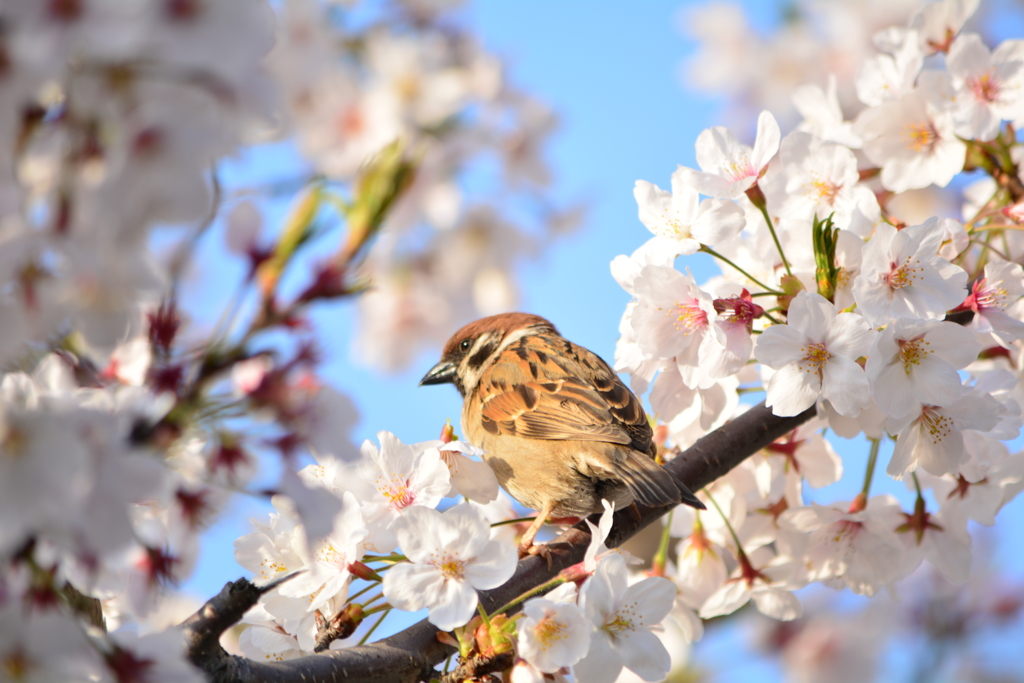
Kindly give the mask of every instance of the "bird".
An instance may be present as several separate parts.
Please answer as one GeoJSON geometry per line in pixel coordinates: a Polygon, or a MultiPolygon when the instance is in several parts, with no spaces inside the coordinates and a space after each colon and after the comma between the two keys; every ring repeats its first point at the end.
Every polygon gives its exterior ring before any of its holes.
{"type": "Polygon", "coordinates": [[[548,518],[584,517],[603,510],[602,498],[620,509],[638,502],[653,508],[683,503],[699,509],[706,508],[689,489],[656,462],[653,430],[639,400],[600,356],[562,337],[551,322],[537,315],[515,311],[483,318],[461,328],[445,344],[440,361],[423,376],[419,386],[452,383],[463,397],[462,428],[468,442],[484,451],[483,460],[492,468],[501,486],[517,501],[539,513],[521,538],[518,553],[550,555],[546,546],[534,543],[535,536],[548,518]]]}

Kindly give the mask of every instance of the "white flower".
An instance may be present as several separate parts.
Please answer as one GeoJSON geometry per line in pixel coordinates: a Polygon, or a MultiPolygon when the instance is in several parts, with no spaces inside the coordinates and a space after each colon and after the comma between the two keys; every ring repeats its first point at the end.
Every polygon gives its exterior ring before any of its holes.
{"type": "Polygon", "coordinates": [[[810,222],[814,217],[823,220],[831,215],[836,228],[850,228],[855,212],[877,212],[877,201],[872,190],[860,184],[856,157],[849,148],[833,143],[823,144],[804,134],[795,133],[786,137],[781,146],[780,157],[787,174],[786,191],[788,195],[782,208],[784,217],[797,221],[810,222]]]}
{"type": "Polygon", "coordinates": [[[587,580],[580,590],[580,605],[593,626],[589,652],[574,668],[576,679],[590,683],[612,683],[624,666],[648,681],[660,681],[671,668],[671,658],[661,641],[651,632],[672,610],[677,588],[668,580],[658,577],[649,577],[629,586],[625,560],[619,554],[612,554],[599,564],[594,575],[587,580]]]}
{"type": "Polygon", "coordinates": [[[741,558],[740,564],[723,586],[705,601],[699,612],[700,617],[704,619],[731,614],[751,600],[762,614],[784,622],[798,618],[802,613],[802,606],[798,599],[790,590],[794,576],[794,564],[783,556],[772,557],[772,553],[766,548],[761,548],[750,554],[749,558],[741,558]]]}
{"type": "Polygon", "coordinates": [[[278,591],[284,597],[309,598],[308,611],[320,610],[328,601],[337,597],[344,599],[350,579],[349,564],[361,559],[363,550],[361,542],[367,534],[359,507],[354,495],[345,491],[342,509],[335,518],[333,528],[329,534],[311,542],[312,557],[303,557],[306,571],[293,579],[281,585],[278,591]]]}
{"type": "Polygon", "coordinates": [[[792,301],[788,315],[789,325],[773,325],[760,336],[754,354],[758,361],[776,370],[769,381],[766,404],[772,407],[774,414],[782,416],[796,415],[813,404],[820,397],[831,402],[836,411],[843,415],[854,416],[869,402],[869,387],[867,378],[855,359],[867,354],[874,334],[862,317],[849,313],[837,313],[835,306],[816,293],[801,292],[792,301]]]}
{"type": "Polygon", "coordinates": [[[586,616],[574,602],[556,602],[543,598],[536,598],[526,602],[523,608],[524,617],[517,624],[518,636],[517,653],[539,671],[546,673],[557,673],[561,668],[575,665],[587,652],[590,645],[592,627],[586,616]]]}
{"type": "Polygon", "coordinates": [[[731,365],[737,356],[726,345],[725,330],[713,324],[718,317],[711,297],[697,286],[690,274],[685,275],[672,268],[650,265],[643,268],[634,283],[638,300],[632,316],[632,328],[640,350],[647,358],[664,359],[675,358],[684,382],[689,387],[709,387],[716,378],[732,374],[731,365]]]}
{"type": "Polygon", "coordinates": [[[764,111],[759,115],[756,141],[753,148],[740,143],[732,132],[720,125],[703,131],[696,141],[696,158],[702,172],[687,168],[679,169],[682,180],[702,194],[723,199],[734,199],[739,197],[755,184],[764,173],[770,160],[778,151],[781,137],[780,128],[770,112],[764,111]]]}
{"type": "Polygon", "coordinates": [[[909,25],[916,33],[919,47],[926,54],[948,50],[953,39],[959,32],[965,23],[974,13],[980,4],[980,0],[940,0],[926,5],[910,19],[909,25]]]}
{"type": "Polygon", "coordinates": [[[839,502],[826,506],[815,504],[785,511],[779,518],[780,527],[793,530],[807,535],[806,544],[798,558],[804,566],[807,580],[844,585],[859,594],[874,595],[878,588],[894,581],[900,576],[903,548],[894,530],[901,520],[899,503],[890,496],[876,496],[869,499],[862,509],[847,502],[839,502]]]}
{"type": "Polygon", "coordinates": [[[695,530],[693,534],[682,540],[677,547],[677,566],[673,579],[679,588],[681,601],[695,609],[699,609],[707,599],[725,584],[728,574],[725,562],[725,549],[713,542],[704,535],[702,530],[695,530]]]}
{"type": "Polygon", "coordinates": [[[826,90],[815,84],[800,85],[794,92],[792,98],[795,107],[803,118],[797,130],[809,133],[820,139],[837,143],[853,148],[858,148],[862,145],[859,137],[852,132],[852,124],[844,120],[838,97],[836,76],[829,73],[826,90]]]}
{"type": "Polygon", "coordinates": [[[287,632],[260,603],[248,610],[240,623],[248,625],[239,637],[239,647],[245,657],[258,661],[282,661],[302,656],[302,651],[295,635],[287,632]]]}
{"type": "Polygon", "coordinates": [[[467,623],[475,612],[478,600],[476,590],[496,588],[506,582],[516,570],[517,560],[514,546],[490,540],[490,528],[481,511],[465,502],[442,513],[420,506],[407,509],[393,524],[399,545],[409,562],[396,564],[384,575],[383,592],[391,605],[410,612],[428,607],[430,622],[442,630],[449,630],[467,623]]]}
{"type": "Polygon", "coordinates": [[[451,486],[448,496],[460,495],[480,505],[485,505],[497,499],[500,487],[493,470],[486,463],[472,459],[467,455],[482,456],[482,450],[462,441],[455,441],[438,445],[440,456],[449,469],[451,486]]]}
{"type": "Polygon", "coordinates": [[[914,410],[921,403],[939,406],[948,405],[959,399],[962,394],[962,382],[957,370],[962,369],[975,360],[981,348],[973,332],[957,324],[943,321],[924,321],[901,318],[890,325],[879,334],[869,355],[865,370],[872,385],[873,394],[879,408],[890,417],[899,418],[914,410]]]}
{"type": "Polygon", "coordinates": [[[976,313],[969,326],[980,333],[992,335],[1004,345],[1008,346],[1013,342],[1024,337],[1024,323],[1021,319],[1021,308],[1018,303],[1024,294],[1024,272],[1020,264],[1004,261],[989,261],[985,266],[984,277],[974,282],[971,291],[963,305],[976,313]]]}
{"type": "Polygon", "coordinates": [[[995,137],[999,131],[1000,120],[1018,121],[1024,119],[1024,40],[1006,40],[992,53],[977,34],[970,33],[962,35],[953,42],[946,59],[947,68],[958,91],[957,105],[958,134],[966,138],[987,141],[995,137]]]}
{"type": "Polygon", "coordinates": [[[957,472],[964,459],[964,430],[988,431],[996,426],[1001,411],[999,403],[988,394],[972,390],[950,406],[919,405],[904,417],[887,421],[887,429],[890,434],[899,434],[887,471],[892,477],[901,478],[919,465],[926,471],[937,476],[957,472]]]}
{"type": "Polygon", "coordinates": [[[899,48],[891,55],[878,55],[867,60],[861,70],[855,82],[858,98],[867,106],[877,106],[887,102],[895,101],[913,90],[914,84],[923,64],[924,57],[919,48],[915,34],[909,39],[905,40],[899,48]]]}
{"type": "Polygon", "coordinates": [[[706,199],[702,202],[697,191],[684,182],[683,169],[679,168],[672,176],[672,192],[667,192],[644,180],[636,180],[634,195],[639,207],[639,219],[655,236],[654,240],[660,250],[678,255],[690,255],[698,251],[702,244],[712,246],[736,236],[742,229],[745,222],[743,210],[732,201],[717,199],[706,199]]]}
{"type": "Polygon", "coordinates": [[[905,523],[898,527],[899,537],[905,547],[903,574],[908,575],[925,559],[946,579],[957,584],[966,582],[970,574],[971,555],[970,548],[971,540],[966,527],[966,518],[957,510],[947,507],[936,513],[926,512],[923,499],[918,498],[913,514],[902,513],[905,523]]]}
{"type": "Polygon", "coordinates": [[[931,218],[924,223],[898,230],[887,224],[879,224],[874,236],[864,248],[860,274],[854,283],[853,290],[859,312],[873,327],[882,326],[894,318],[942,319],[947,312],[964,301],[967,275],[964,270],[939,257],[938,250],[942,235],[937,218],[931,218]]]}
{"type": "Polygon", "coordinates": [[[381,445],[379,449],[366,440],[361,447],[362,460],[352,466],[343,469],[335,476],[334,485],[342,489],[352,491],[359,502],[370,533],[366,540],[366,549],[385,553],[395,545],[395,538],[390,528],[393,521],[411,507],[435,508],[451,489],[451,474],[437,448],[431,446],[431,442],[415,444],[403,444],[393,433],[382,431],[377,434],[381,445]]]}
{"type": "Polygon", "coordinates": [[[933,184],[943,188],[963,169],[967,146],[955,136],[953,115],[933,103],[922,90],[918,89],[896,101],[869,108],[861,114],[855,125],[855,131],[863,137],[863,150],[870,160],[882,167],[881,182],[885,188],[897,193],[926,187],[933,184]]]}

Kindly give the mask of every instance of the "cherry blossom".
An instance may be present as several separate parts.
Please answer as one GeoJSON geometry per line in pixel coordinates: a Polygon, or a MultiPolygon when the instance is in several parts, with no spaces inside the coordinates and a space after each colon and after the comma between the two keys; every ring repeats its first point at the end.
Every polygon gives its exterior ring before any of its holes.
{"type": "Polygon", "coordinates": [[[882,326],[894,318],[941,319],[947,312],[963,301],[967,276],[964,271],[939,256],[938,249],[942,234],[938,229],[938,220],[933,218],[922,224],[905,228],[899,231],[889,225],[879,225],[874,236],[864,249],[860,273],[852,287],[859,311],[872,326],[882,326]]]}
{"type": "Polygon", "coordinates": [[[703,131],[698,137],[696,145],[696,155],[701,171],[683,168],[678,171],[681,180],[702,194],[721,199],[736,199],[757,183],[766,170],[769,162],[778,151],[781,136],[778,124],[771,112],[763,111],[758,118],[757,137],[753,148],[740,143],[732,132],[722,127],[716,127],[703,131]]]}
{"type": "Polygon", "coordinates": [[[633,191],[638,204],[640,221],[655,235],[653,239],[659,251],[672,251],[677,255],[690,255],[698,251],[702,245],[714,246],[737,235],[744,225],[743,211],[733,202],[720,199],[706,199],[701,202],[698,191],[687,185],[683,177],[685,169],[680,168],[672,175],[672,191],[667,192],[646,181],[638,180],[633,191]]]}
{"type": "Polygon", "coordinates": [[[948,406],[919,405],[904,417],[897,419],[889,418],[886,428],[892,434],[897,434],[897,442],[887,470],[891,477],[900,478],[920,465],[926,471],[935,475],[956,472],[965,459],[963,430],[988,431],[996,426],[1000,410],[998,402],[989,395],[976,392],[966,392],[963,397],[948,406]]]}
{"type": "Polygon", "coordinates": [[[994,52],[990,52],[977,34],[962,34],[951,44],[947,58],[947,68],[960,95],[957,99],[958,134],[969,139],[990,140],[998,133],[1001,119],[1016,121],[1024,119],[1024,100],[1021,90],[1024,85],[1024,40],[1006,40],[994,52]]]}
{"type": "Polygon", "coordinates": [[[411,508],[395,521],[394,528],[399,546],[410,562],[395,565],[385,575],[383,586],[384,596],[397,608],[410,611],[428,608],[430,621],[444,631],[466,624],[476,611],[477,599],[476,590],[494,588],[506,582],[514,573],[516,566],[516,551],[512,545],[489,540],[489,527],[481,512],[470,504],[460,504],[443,513],[424,507],[411,508]]]}
{"type": "Polygon", "coordinates": [[[866,109],[857,120],[855,130],[863,139],[863,150],[871,161],[881,166],[881,181],[886,189],[897,192],[921,188],[933,184],[944,188],[964,166],[966,147],[956,136],[953,114],[932,101],[920,88],[897,100],[866,109]]]}
{"type": "Polygon", "coordinates": [[[721,588],[706,599],[699,612],[700,618],[707,619],[731,613],[752,600],[762,614],[783,621],[789,621],[798,618],[802,613],[802,607],[797,597],[790,592],[794,579],[794,568],[791,561],[781,556],[775,556],[766,548],[756,550],[749,558],[740,559],[740,564],[721,588]]]}
{"type": "Polygon", "coordinates": [[[625,561],[620,555],[612,554],[599,564],[595,573],[580,589],[580,606],[592,625],[591,645],[588,654],[573,668],[577,678],[597,683],[614,681],[624,666],[647,681],[655,681],[665,676],[671,665],[671,660],[665,647],[650,630],[667,616],[673,605],[676,589],[670,581],[657,577],[649,577],[629,586],[625,561]]]}
{"type": "Polygon", "coordinates": [[[575,664],[586,654],[590,646],[591,630],[586,616],[574,602],[555,602],[542,598],[528,600],[523,607],[524,617],[517,626],[518,634],[517,653],[539,671],[550,674],[575,664]]]}
{"type": "Polygon", "coordinates": [[[981,348],[972,332],[956,324],[942,321],[921,321],[901,318],[890,325],[879,334],[869,355],[865,370],[872,385],[873,394],[879,408],[890,417],[899,418],[913,410],[916,402],[940,406],[947,405],[959,399],[962,394],[961,378],[957,372],[975,360],[981,348]]]}
{"type": "Polygon", "coordinates": [[[850,313],[838,313],[833,305],[818,294],[802,292],[792,302],[789,312],[789,325],[774,325],[760,336],[754,354],[758,361],[776,370],[769,381],[766,401],[776,415],[795,415],[814,404],[819,397],[829,401],[840,415],[855,416],[868,402],[869,381],[855,360],[868,352],[874,334],[861,317],[850,313]]]}
{"type": "Polygon", "coordinates": [[[804,547],[800,549],[797,557],[804,566],[807,580],[844,585],[859,594],[874,595],[878,589],[891,583],[902,576],[903,547],[894,530],[901,520],[899,504],[890,496],[875,496],[864,502],[840,502],[826,506],[816,504],[786,511],[780,518],[780,526],[807,534],[804,547]]]}
{"type": "Polygon", "coordinates": [[[1002,261],[991,261],[985,265],[984,277],[971,284],[971,292],[961,307],[974,311],[975,315],[970,324],[973,329],[982,334],[990,334],[1002,344],[1007,346],[1024,337],[1024,323],[1021,319],[1019,302],[1024,294],[1024,270],[1019,264],[1002,261]]]}

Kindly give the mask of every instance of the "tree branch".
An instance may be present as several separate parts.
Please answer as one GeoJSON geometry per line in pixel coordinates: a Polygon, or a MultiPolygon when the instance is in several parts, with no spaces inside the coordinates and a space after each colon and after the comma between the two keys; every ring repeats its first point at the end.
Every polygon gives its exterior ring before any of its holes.
{"type": "MultiPolygon", "coordinates": [[[[280,662],[258,662],[227,654],[218,643],[219,636],[257,602],[262,591],[243,579],[227,586],[183,624],[190,661],[206,672],[210,680],[216,683],[342,683],[413,683],[439,676],[433,668],[455,650],[437,640],[438,628],[424,620],[392,636],[372,644],[322,653],[280,662]]],[[[744,460],[813,417],[815,412],[813,407],[794,417],[777,417],[761,403],[703,438],[665,466],[693,491],[701,489],[732,470],[744,460]]],[[[501,587],[480,593],[481,605],[490,612],[555,576],[560,571],[581,561],[591,538],[585,524],[581,523],[560,534],[551,544],[551,564],[541,557],[531,556],[521,560],[513,577],[501,587]]],[[[665,508],[639,507],[639,515],[627,509],[616,513],[614,524],[606,544],[610,547],[617,547],[667,512],[665,508]]]]}

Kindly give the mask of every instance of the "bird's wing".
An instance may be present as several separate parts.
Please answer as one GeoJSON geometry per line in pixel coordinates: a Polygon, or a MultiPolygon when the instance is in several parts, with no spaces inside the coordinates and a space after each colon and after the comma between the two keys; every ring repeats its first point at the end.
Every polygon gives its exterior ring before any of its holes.
{"type": "Polygon", "coordinates": [[[652,431],[639,401],[604,361],[595,354],[560,337],[552,335],[536,335],[508,347],[482,375],[478,386],[483,405],[481,415],[484,429],[494,434],[506,434],[538,439],[599,441],[625,445],[642,453],[650,453],[652,446],[652,431]]]}

